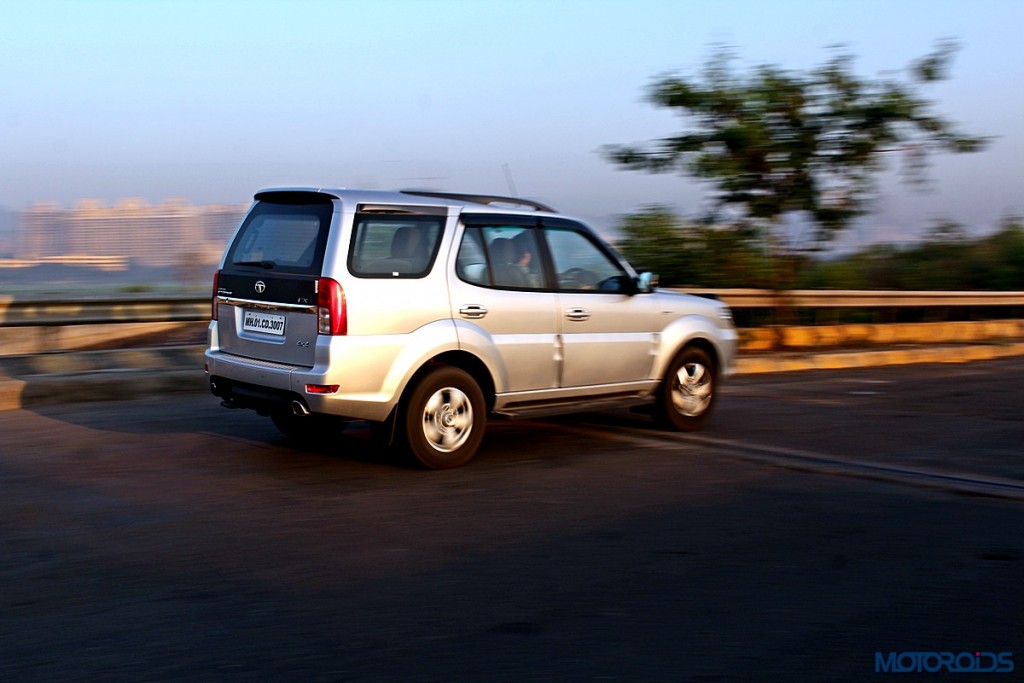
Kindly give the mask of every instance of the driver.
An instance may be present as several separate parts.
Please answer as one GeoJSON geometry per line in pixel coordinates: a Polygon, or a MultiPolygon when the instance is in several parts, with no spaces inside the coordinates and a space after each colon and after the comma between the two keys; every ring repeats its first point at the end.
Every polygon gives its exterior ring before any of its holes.
{"type": "Polygon", "coordinates": [[[515,259],[513,265],[520,271],[527,286],[531,288],[540,288],[543,284],[539,273],[535,271],[535,266],[531,249],[531,241],[529,233],[524,232],[513,238],[513,246],[515,250],[515,259]]]}

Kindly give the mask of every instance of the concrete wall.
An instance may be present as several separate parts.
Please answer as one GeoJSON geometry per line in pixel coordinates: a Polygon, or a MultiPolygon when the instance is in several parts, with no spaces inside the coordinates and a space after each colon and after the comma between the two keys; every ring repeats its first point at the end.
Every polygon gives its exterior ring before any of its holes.
{"type": "Polygon", "coordinates": [[[752,328],[741,330],[741,352],[757,352],[830,348],[862,348],[919,344],[944,344],[1010,341],[1024,338],[1024,320],[984,321],[898,324],[857,324],[826,326],[800,327],[752,328]]]}

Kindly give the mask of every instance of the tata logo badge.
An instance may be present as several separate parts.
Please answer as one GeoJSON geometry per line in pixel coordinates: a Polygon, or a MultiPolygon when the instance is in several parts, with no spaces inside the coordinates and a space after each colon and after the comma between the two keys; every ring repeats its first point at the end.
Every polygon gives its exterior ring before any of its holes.
{"type": "Polygon", "coordinates": [[[257,281],[255,284],[255,291],[261,295],[266,289],[266,284],[262,281],[257,281]]]}

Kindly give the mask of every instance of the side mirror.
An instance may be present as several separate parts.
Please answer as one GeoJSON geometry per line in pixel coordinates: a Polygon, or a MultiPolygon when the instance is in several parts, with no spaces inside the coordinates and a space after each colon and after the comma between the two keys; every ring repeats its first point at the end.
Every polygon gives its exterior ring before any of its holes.
{"type": "Polygon", "coordinates": [[[639,274],[637,280],[637,289],[638,293],[650,293],[659,286],[659,277],[657,274],[650,271],[644,271],[639,274]]]}

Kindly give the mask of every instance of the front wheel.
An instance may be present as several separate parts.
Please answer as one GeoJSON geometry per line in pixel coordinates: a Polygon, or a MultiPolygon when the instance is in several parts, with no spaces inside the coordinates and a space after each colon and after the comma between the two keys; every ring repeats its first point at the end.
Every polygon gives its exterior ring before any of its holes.
{"type": "Polygon", "coordinates": [[[687,347],[680,352],[671,363],[659,389],[658,404],[658,418],[663,425],[669,428],[682,431],[691,431],[699,429],[707,422],[714,406],[716,395],[715,386],[717,375],[714,362],[706,351],[697,347],[687,347]]]}
{"type": "Polygon", "coordinates": [[[424,466],[431,469],[454,468],[465,464],[473,458],[483,439],[486,423],[486,408],[482,392],[473,378],[463,370],[452,367],[442,367],[433,370],[419,381],[410,394],[405,406],[403,420],[405,441],[412,455],[424,466]]]}

